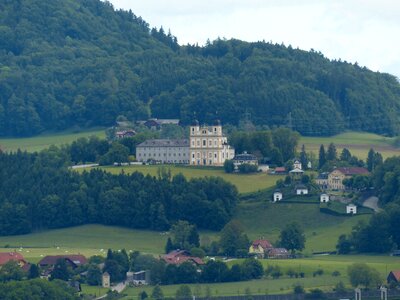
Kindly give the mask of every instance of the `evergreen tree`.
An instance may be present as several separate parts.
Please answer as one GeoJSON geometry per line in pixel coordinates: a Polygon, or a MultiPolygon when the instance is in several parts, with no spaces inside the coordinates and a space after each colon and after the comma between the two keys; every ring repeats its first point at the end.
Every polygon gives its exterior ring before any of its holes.
{"type": "Polygon", "coordinates": [[[168,237],[167,242],[165,248],[165,253],[167,253],[167,254],[173,250],[175,249],[175,248],[170,237],[168,237]]]}
{"type": "Polygon", "coordinates": [[[31,279],[38,278],[40,275],[38,266],[36,264],[32,264],[30,267],[28,275],[28,278],[31,279]]]}
{"type": "Polygon", "coordinates": [[[159,285],[155,285],[152,291],[151,298],[155,300],[160,300],[164,299],[164,297],[163,292],[160,286],[159,285]]]}
{"type": "Polygon", "coordinates": [[[326,161],[326,156],[325,149],[323,144],[321,144],[319,151],[319,164],[318,168],[321,169],[325,165],[326,161]]]}
{"type": "Polygon", "coordinates": [[[195,247],[199,247],[200,245],[200,239],[199,234],[195,225],[193,225],[190,230],[188,236],[187,241],[191,246],[191,248],[195,247]]]}
{"type": "Polygon", "coordinates": [[[305,145],[303,144],[301,149],[300,156],[300,161],[302,165],[302,167],[305,171],[307,169],[308,165],[308,159],[307,154],[305,149],[305,145]]]}
{"type": "Polygon", "coordinates": [[[332,143],[330,143],[328,147],[328,149],[326,155],[326,160],[329,161],[333,161],[337,160],[337,151],[335,145],[332,143]]]}
{"type": "Polygon", "coordinates": [[[340,160],[345,162],[349,162],[352,156],[350,151],[346,148],[343,148],[343,149],[340,156],[340,160]]]}
{"type": "Polygon", "coordinates": [[[68,280],[70,275],[69,273],[65,259],[61,258],[59,259],[58,259],[54,267],[54,269],[51,273],[50,280],[58,279],[66,281],[68,280]]]}

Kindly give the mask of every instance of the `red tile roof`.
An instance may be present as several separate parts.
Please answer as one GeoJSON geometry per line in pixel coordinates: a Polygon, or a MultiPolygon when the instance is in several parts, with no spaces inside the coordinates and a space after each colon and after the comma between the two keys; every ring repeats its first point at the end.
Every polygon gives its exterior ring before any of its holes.
{"type": "Polygon", "coordinates": [[[286,168],[284,167],[276,167],[275,170],[275,172],[286,172],[286,168]]]}
{"type": "Polygon", "coordinates": [[[189,261],[193,262],[198,265],[201,265],[205,263],[200,259],[200,258],[192,256],[189,255],[187,251],[183,250],[175,250],[161,257],[168,264],[181,264],[187,261],[189,261]]]}
{"type": "Polygon", "coordinates": [[[257,247],[259,245],[264,249],[268,249],[273,248],[272,244],[267,240],[263,239],[261,239],[253,241],[252,245],[254,246],[252,247],[257,247]]]}
{"type": "Polygon", "coordinates": [[[347,176],[360,175],[365,175],[369,174],[369,171],[366,169],[362,167],[342,167],[335,169],[339,171],[342,173],[347,176]]]}
{"type": "Polygon", "coordinates": [[[21,261],[25,263],[24,257],[20,254],[16,252],[8,252],[4,253],[0,253],[0,265],[3,265],[12,260],[14,261],[21,262],[21,261]]]}
{"type": "Polygon", "coordinates": [[[400,281],[400,270],[397,270],[389,272],[392,273],[394,277],[395,277],[397,281],[400,281]]]}

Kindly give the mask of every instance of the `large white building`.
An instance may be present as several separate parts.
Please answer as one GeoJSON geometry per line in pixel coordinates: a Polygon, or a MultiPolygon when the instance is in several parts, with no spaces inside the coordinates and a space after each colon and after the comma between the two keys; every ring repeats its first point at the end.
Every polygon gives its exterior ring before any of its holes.
{"type": "Polygon", "coordinates": [[[197,120],[190,127],[190,139],[156,139],[148,140],[138,145],[136,149],[136,159],[141,162],[145,162],[153,160],[161,163],[182,164],[217,166],[222,166],[227,159],[233,159],[235,155],[234,149],[228,144],[227,139],[222,132],[222,127],[219,121],[216,121],[213,126],[200,126],[197,120]]]}
{"type": "Polygon", "coordinates": [[[137,146],[136,151],[136,159],[141,162],[146,162],[152,160],[163,163],[182,164],[189,164],[189,139],[153,139],[151,140],[147,140],[137,146]]]}
{"type": "Polygon", "coordinates": [[[222,132],[222,127],[220,121],[216,121],[213,126],[200,126],[198,121],[196,119],[190,127],[190,165],[197,165],[222,166],[227,159],[233,159],[235,155],[234,149],[228,144],[227,137],[224,136],[222,132]]]}

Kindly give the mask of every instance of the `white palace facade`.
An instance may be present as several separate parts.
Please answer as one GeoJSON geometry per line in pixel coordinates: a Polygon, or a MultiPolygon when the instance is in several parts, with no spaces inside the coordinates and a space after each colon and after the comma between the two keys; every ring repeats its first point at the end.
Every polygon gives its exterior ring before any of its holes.
{"type": "Polygon", "coordinates": [[[190,129],[190,145],[189,149],[190,157],[190,164],[195,165],[222,166],[227,159],[233,159],[235,155],[234,149],[228,144],[227,137],[224,136],[222,132],[222,127],[220,121],[216,121],[213,126],[200,126],[198,121],[194,121],[190,129]]]}

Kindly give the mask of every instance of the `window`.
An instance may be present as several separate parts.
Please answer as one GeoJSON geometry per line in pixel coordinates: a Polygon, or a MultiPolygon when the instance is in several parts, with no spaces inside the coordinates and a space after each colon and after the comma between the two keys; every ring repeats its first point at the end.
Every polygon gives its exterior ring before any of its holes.
{"type": "Polygon", "coordinates": [[[203,146],[206,146],[206,140],[203,140],[203,146]]]}
{"type": "Polygon", "coordinates": [[[200,146],[200,142],[201,141],[197,140],[197,146],[200,146]]]}
{"type": "Polygon", "coordinates": [[[192,145],[194,148],[195,145],[195,141],[192,141],[192,145]]]}
{"type": "Polygon", "coordinates": [[[210,139],[209,143],[209,146],[212,146],[212,141],[210,139]]]}
{"type": "Polygon", "coordinates": [[[195,154],[193,152],[192,157],[193,158],[195,158],[195,154]]]}

